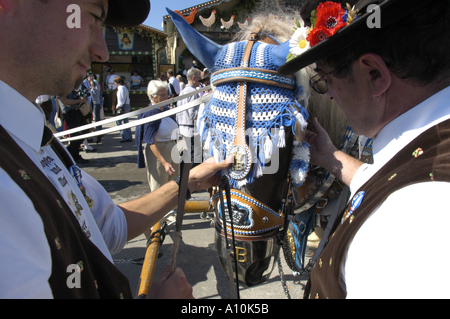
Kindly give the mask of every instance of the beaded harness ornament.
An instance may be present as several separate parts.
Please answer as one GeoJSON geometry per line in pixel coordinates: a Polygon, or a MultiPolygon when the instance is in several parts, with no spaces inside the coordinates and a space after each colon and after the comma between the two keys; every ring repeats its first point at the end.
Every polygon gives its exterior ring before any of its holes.
{"type": "MultiPolygon", "coordinates": [[[[231,187],[236,189],[252,182],[263,175],[265,167],[270,161],[277,148],[286,148],[285,129],[291,127],[294,134],[299,124],[303,131],[307,126],[308,113],[298,100],[305,100],[303,86],[296,86],[295,77],[285,76],[276,73],[277,67],[274,62],[272,51],[278,46],[254,41],[243,41],[229,44],[224,47],[212,70],[212,83],[216,88],[212,98],[199,117],[199,125],[198,129],[204,142],[203,150],[206,158],[214,156],[216,161],[222,161],[232,153],[235,157],[235,163],[228,172],[231,187]],[[249,58],[245,60],[244,56],[250,42],[252,46],[249,58]],[[245,96],[244,107],[239,107],[239,96],[245,96]],[[239,135],[244,137],[246,143],[235,143],[239,135]],[[241,125],[238,122],[239,118],[243,119],[241,125]]],[[[294,156],[291,166],[291,176],[295,186],[301,185],[305,179],[309,163],[309,145],[295,141],[294,156]]]]}

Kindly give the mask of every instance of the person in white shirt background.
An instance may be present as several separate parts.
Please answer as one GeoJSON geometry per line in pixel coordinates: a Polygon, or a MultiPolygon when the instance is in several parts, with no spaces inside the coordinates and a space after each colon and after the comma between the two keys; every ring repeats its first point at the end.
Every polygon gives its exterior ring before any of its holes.
{"type": "MultiPolygon", "coordinates": [[[[199,106],[198,106],[176,114],[176,120],[179,126],[179,132],[184,138],[187,146],[191,151],[191,168],[199,164],[202,160],[202,154],[200,137],[195,125],[198,117],[199,106]]],[[[187,94],[196,91],[200,84],[201,76],[201,70],[193,68],[188,71],[187,76],[188,83],[180,94],[181,95],[187,94]]],[[[177,102],[178,107],[200,98],[200,94],[196,94],[177,102]]]]}
{"type": "MultiPolygon", "coordinates": [[[[92,61],[107,62],[109,57],[101,25],[138,25],[144,21],[150,6],[148,0],[137,0],[126,4],[125,10],[119,6],[117,1],[71,0],[43,0],[39,1],[0,1],[0,42],[16,44],[4,47],[0,53],[0,87],[1,101],[0,124],[13,141],[22,149],[25,155],[52,185],[75,215],[75,207],[81,230],[89,230],[89,239],[112,264],[112,255],[122,250],[126,242],[145,232],[177,205],[179,186],[174,182],[169,182],[158,190],[136,200],[116,205],[101,185],[85,172],[81,172],[81,181],[93,204],[90,208],[75,179],[51,146],[42,143],[45,121],[43,111],[33,103],[38,96],[45,94],[53,96],[64,96],[80,85],[92,61]],[[80,28],[67,28],[68,7],[76,3],[80,9],[80,28]],[[76,207],[68,198],[68,192],[79,198],[76,207]],[[147,7],[145,18],[135,13],[143,11],[139,6],[147,7]],[[50,158],[54,166],[41,165],[50,158]],[[58,176],[67,183],[60,184],[58,176]],[[42,74],[46,74],[46,81],[42,81],[42,74]],[[120,11],[119,15],[108,14],[120,11]]],[[[58,298],[57,292],[53,291],[49,281],[52,271],[52,256],[50,252],[55,243],[47,240],[44,230],[46,224],[26,194],[13,180],[8,172],[0,167],[0,236],[2,244],[0,250],[0,298],[58,298]]],[[[166,272],[154,282],[148,297],[171,298],[192,298],[192,290],[181,269],[177,269],[170,278],[166,272]]],[[[229,166],[232,162],[214,163],[213,159],[190,171],[188,186],[191,192],[219,184],[219,179],[214,173],[229,166]]],[[[47,193],[47,189],[35,189],[37,196],[47,193]]]]}
{"type": "Polygon", "coordinates": [[[115,73],[115,70],[111,69],[110,69],[108,73],[109,73],[108,77],[107,78],[108,89],[111,90],[115,90],[117,87],[117,85],[114,80],[117,76],[115,73]]]}
{"type": "MultiPolygon", "coordinates": [[[[179,153],[173,152],[176,145],[178,125],[175,120],[175,116],[172,116],[136,127],[136,142],[138,149],[138,168],[144,167],[142,159],[145,158],[145,162],[150,190],[154,191],[179,175],[179,158],[173,158],[179,153]]],[[[168,97],[167,83],[158,80],[154,80],[149,83],[147,93],[153,105],[166,101],[168,97]]],[[[143,118],[150,117],[170,109],[166,106],[145,113],[138,116],[138,120],[143,118]]]]}
{"type": "MultiPolygon", "coordinates": [[[[114,81],[117,86],[117,97],[116,114],[121,115],[127,113],[131,111],[129,92],[125,85],[124,77],[119,76],[114,79],[114,81]]],[[[132,133],[130,128],[119,131],[122,139],[119,143],[132,142],[132,133]]],[[[125,119],[116,121],[117,125],[127,124],[129,121],[128,117],[125,119]]]]}
{"type": "Polygon", "coordinates": [[[131,77],[131,89],[136,90],[134,89],[139,89],[141,85],[144,81],[142,77],[139,74],[138,76],[138,72],[135,71],[131,77]]]}
{"type": "Polygon", "coordinates": [[[169,69],[167,72],[167,76],[169,79],[169,84],[168,88],[169,94],[169,98],[178,97],[176,96],[180,95],[180,84],[178,80],[174,75],[174,71],[173,69],[169,69]]]}
{"type": "Polygon", "coordinates": [[[180,92],[184,90],[186,84],[185,84],[181,75],[177,75],[176,77],[179,83],[180,87],[180,92]]]}

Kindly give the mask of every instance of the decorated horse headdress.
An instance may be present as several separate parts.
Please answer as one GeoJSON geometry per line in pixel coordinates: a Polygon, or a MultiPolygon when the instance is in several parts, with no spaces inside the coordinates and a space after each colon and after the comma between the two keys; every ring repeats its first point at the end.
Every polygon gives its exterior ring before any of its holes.
{"type": "Polygon", "coordinates": [[[309,87],[304,85],[293,76],[280,75],[276,70],[285,63],[290,47],[289,41],[281,43],[273,36],[259,32],[253,33],[249,39],[220,46],[194,30],[182,17],[167,9],[191,53],[212,72],[211,82],[215,88],[212,98],[200,116],[198,130],[203,142],[203,151],[207,158],[213,156],[216,161],[222,161],[230,155],[234,155],[234,163],[228,171],[221,173],[227,176],[231,187],[231,199],[220,201],[221,192],[212,198],[216,213],[216,242],[222,266],[227,273],[230,266],[225,255],[227,234],[232,234],[236,241],[234,254],[238,256],[236,268],[241,283],[248,286],[260,283],[267,279],[270,274],[263,274],[270,266],[271,258],[278,256],[279,248],[283,238],[287,215],[287,205],[288,179],[296,186],[303,184],[309,164],[309,146],[301,141],[302,132],[307,126],[308,113],[302,105],[309,97],[309,87]],[[233,225],[228,224],[234,220],[233,225]]]}

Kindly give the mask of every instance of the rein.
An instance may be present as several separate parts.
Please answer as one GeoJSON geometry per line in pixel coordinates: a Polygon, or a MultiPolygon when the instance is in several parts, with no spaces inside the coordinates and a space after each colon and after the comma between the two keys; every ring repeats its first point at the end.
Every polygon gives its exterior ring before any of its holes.
{"type": "Polygon", "coordinates": [[[227,177],[223,175],[219,189],[220,204],[223,213],[222,216],[224,226],[224,230],[226,246],[226,252],[229,257],[233,257],[236,271],[235,272],[235,287],[232,281],[234,281],[230,258],[226,258],[228,265],[229,274],[228,275],[229,280],[233,299],[240,299],[239,288],[239,281],[237,269],[238,269],[236,248],[234,227],[233,216],[233,212],[231,204],[231,193],[229,181],[227,177]],[[227,201],[228,215],[230,219],[231,224],[232,240],[232,245],[229,244],[228,239],[227,228],[226,223],[225,208],[223,194],[224,190],[226,197],[227,201]]]}
{"type": "Polygon", "coordinates": [[[185,150],[182,155],[183,159],[180,165],[180,178],[181,176],[179,187],[178,201],[176,221],[176,228],[174,232],[174,241],[172,253],[171,268],[169,277],[172,276],[175,271],[176,267],[176,261],[179,245],[181,238],[181,230],[183,221],[185,204],[186,200],[186,196],[188,191],[188,187],[189,173],[191,164],[187,159],[189,156],[185,150]]]}

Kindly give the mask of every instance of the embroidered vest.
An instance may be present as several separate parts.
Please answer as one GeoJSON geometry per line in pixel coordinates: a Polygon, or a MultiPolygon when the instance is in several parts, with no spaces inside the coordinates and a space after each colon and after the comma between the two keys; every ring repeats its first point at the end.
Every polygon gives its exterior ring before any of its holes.
{"type": "Polygon", "coordinates": [[[347,208],[336,221],[334,234],[328,240],[328,244],[322,253],[313,270],[305,291],[304,298],[317,299],[336,299],[345,298],[347,294],[344,281],[342,277],[342,272],[349,247],[358,231],[375,209],[386,200],[389,195],[400,189],[413,184],[432,181],[441,181],[450,182],[450,119],[429,129],[414,140],[402,150],[372,177],[360,190],[366,192],[359,207],[352,209],[352,204],[358,197],[358,192],[347,208]]]}
{"type": "MultiPolygon", "coordinates": [[[[41,217],[51,253],[52,263],[52,273],[48,281],[55,299],[70,299],[74,298],[93,299],[103,298],[112,299],[132,298],[128,280],[103,254],[86,236],[72,212],[62,197],[47,178],[3,128],[0,125],[0,166],[24,192],[34,204],[35,209],[41,217]],[[77,265],[77,271],[80,271],[80,288],[69,288],[67,283],[69,278],[75,272],[69,265],[77,265]]],[[[66,166],[74,164],[62,145],[54,139],[51,145],[66,166]]]]}

